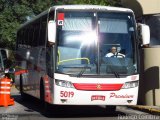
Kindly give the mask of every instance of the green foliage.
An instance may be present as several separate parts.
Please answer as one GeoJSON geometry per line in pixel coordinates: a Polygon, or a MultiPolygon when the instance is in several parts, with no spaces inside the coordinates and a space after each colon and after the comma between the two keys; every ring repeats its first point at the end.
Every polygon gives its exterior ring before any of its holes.
{"type": "Polygon", "coordinates": [[[116,6],[120,6],[120,2],[122,1],[118,0],[63,0],[65,4],[84,4],[97,5],[103,5],[108,6],[106,5],[116,6]]]}
{"type": "Polygon", "coordinates": [[[54,0],[50,0],[16,0],[0,0],[0,35],[0,48],[3,47],[7,47],[13,49],[14,49],[16,38],[16,34],[17,30],[20,26],[22,24],[27,21],[27,16],[33,17],[43,11],[50,7],[53,2],[50,2],[54,0]]]}
{"type": "Polygon", "coordinates": [[[86,4],[99,5],[109,5],[109,2],[106,0],[75,0],[68,2],[71,4],[86,4]]]}
{"type": "Polygon", "coordinates": [[[20,26],[22,24],[27,21],[27,17],[31,18],[38,14],[47,9],[51,6],[55,5],[72,4],[84,4],[103,5],[114,5],[118,1],[120,0],[0,0],[0,39],[0,48],[3,47],[8,47],[12,49],[14,49],[16,38],[16,34],[17,30],[20,26]]]}

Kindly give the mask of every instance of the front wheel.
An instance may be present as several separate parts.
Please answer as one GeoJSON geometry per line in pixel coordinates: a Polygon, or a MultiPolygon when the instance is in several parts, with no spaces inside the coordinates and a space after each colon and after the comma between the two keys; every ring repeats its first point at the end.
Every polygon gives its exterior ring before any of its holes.
{"type": "Polygon", "coordinates": [[[23,85],[23,77],[21,73],[20,78],[20,84],[19,89],[21,96],[21,97],[24,101],[27,100],[27,95],[24,93],[23,88],[24,88],[23,85]]]}

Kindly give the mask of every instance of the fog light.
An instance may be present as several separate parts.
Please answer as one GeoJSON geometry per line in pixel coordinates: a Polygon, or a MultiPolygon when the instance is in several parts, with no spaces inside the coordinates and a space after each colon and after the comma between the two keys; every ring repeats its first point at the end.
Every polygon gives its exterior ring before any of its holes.
{"type": "Polygon", "coordinates": [[[134,100],[127,100],[128,103],[130,103],[134,100]]]}
{"type": "Polygon", "coordinates": [[[67,102],[67,99],[61,99],[62,104],[63,103],[67,102]]]}

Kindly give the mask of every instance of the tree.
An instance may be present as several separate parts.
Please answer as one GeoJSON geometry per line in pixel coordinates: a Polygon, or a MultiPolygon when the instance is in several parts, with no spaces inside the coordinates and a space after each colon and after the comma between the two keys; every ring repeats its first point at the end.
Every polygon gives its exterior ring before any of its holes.
{"type": "Polygon", "coordinates": [[[114,5],[120,0],[0,0],[0,12],[1,10],[0,17],[0,47],[8,47],[14,49],[16,38],[16,34],[17,30],[20,26],[22,24],[28,20],[28,18],[31,19],[43,11],[47,9],[51,6],[59,4],[84,4],[103,5],[114,5]]]}
{"type": "Polygon", "coordinates": [[[50,7],[53,2],[52,0],[17,0],[0,0],[0,12],[1,10],[0,17],[0,47],[6,47],[14,49],[16,38],[16,34],[17,30],[20,26],[22,24],[27,21],[28,16],[30,18],[31,18],[50,7]]]}
{"type": "Polygon", "coordinates": [[[86,4],[99,5],[108,5],[109,4],[107,0],[71,0],[67,3],[72,4],[86,4]]]}
{"type": "Polygon", "coordinates": [[[118,0],[62,0],[64,4],[85,4],[98,5],[106,5],[117,6],[121,6],[120,3],[122,1],[118,0]]]}

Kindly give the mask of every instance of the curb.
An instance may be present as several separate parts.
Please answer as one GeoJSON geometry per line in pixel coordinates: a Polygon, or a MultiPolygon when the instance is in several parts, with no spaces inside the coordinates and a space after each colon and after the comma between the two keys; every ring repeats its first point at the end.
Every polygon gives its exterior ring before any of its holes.
{"type": "Polygon", "coordinates": [[[127,107],[138,110],[152,114],[156,115],[160,115],[160,107],[158,108],[158,106],[154,106],[157,107],[157,109],[152,106],[138,105],[134,105],[136,106],[127,106],[127,107]]]}

